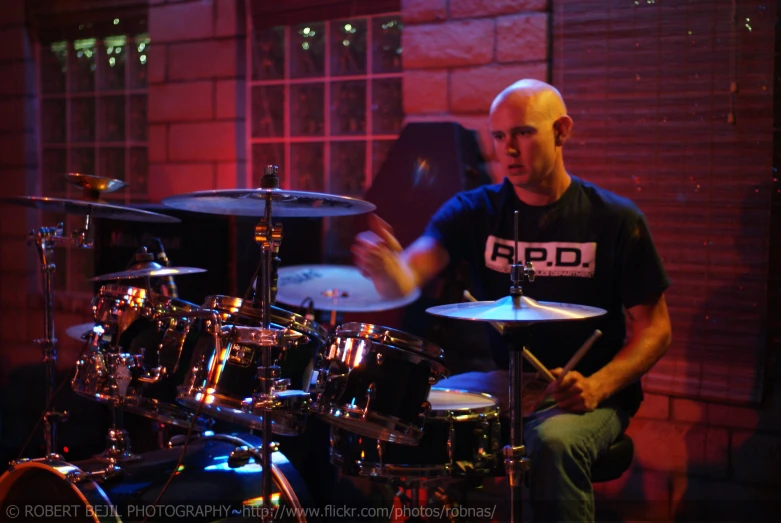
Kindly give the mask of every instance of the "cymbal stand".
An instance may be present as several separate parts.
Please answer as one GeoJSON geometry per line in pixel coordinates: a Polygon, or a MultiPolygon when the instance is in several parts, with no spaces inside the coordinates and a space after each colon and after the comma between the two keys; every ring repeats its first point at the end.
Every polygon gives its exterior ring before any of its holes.
{"type": "MultiPolygon", "coordinates": [[[[510,491],[510,522],[522,522],[522,497],[523,475],[529,465],[528,460],[525,456],[525,447],[523,443],[522,392],[523,387],[522,356],[528,331],[528,324],[523,324],[520,331],[514,331],[521,335],[517,343],[512,346],[509,354],[510,364],[510,444],[504,447],[505,468],[509,483],[510,491]]],[[[516,307],[520,307],[523,294],[521,283],[525,277],[530,281],[534,281],[534,269],[530,261],[525,266],[518,263],[518,211],[514,212],[514,262],[511,266],[510,276],[511,280],[510,295],[516,307]]]]}
{"type": "Polygon", "coordinates": [[[47,458],[56,459],[63,459],[57,453],[57,423],[67,421],[67,412],[59,412],[52,409],[55,389],[57,353],[57,340],[55,336],[54,308],[53,299],[53,279],[56,268],[54,261],[54,248],[61,245],[88,248],[93,246],[91,222],[91,213],[86,216],[85,229],[75,231],[71,237],[63,236],[64,225],[60,223],[55,227],[42,227],[31,230],[28,234],[28,243],[35,243],[40,261],[44,299],[44,326],[43,337],[33,341],[40,346],[43,354],[42,361],[45,368],[46,392],[46,401],[47,409],[43,416],[44,428],[45,453],[47,458]]]}
{"type": "MultiPolygon", "coordinates": [[[[273,196],[272,191],[268,191],[265,196],[264,218],[260,220],[255,229],[255,239],[261,248],[259,277],[260,283],[260,292],[256,289],[254,300],[255,308],[261,310],[261,328],[263,333],[270,333],[270,307],[276,296],[277,274],[276,268],[279,262],[277,256],[282,239],[282,225],[272,223],[272,210],[273,196]]],[[[270,507],[273,483],[272,468],[272,430],[271,409],[263,411],[261,460],[262,472],[262,497],[265,507],[270,507]]],[[[258,369],[260,396],[273,404],[272,396],[279,381],[279,367],[274,365],[272,359],[272,343],[262,343],[262,354],[261,365],[258,369]]],[[[278,167],[269,165],[265,168],[265,172],[261,182],[261,188],[270,189],[279,187],[278,167]]]]}

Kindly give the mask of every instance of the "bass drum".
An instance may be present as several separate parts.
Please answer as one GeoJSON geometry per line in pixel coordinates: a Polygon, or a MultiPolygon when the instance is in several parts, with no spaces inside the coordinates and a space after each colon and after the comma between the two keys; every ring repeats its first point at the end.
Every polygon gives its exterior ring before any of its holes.
{"type": "MultiPolygon", "coordinates": [[[[106,463],[93,460],[71,463],[59,461],[27,461],[15,464],[0,478],[0,513],[16,521],[66,521],[71,522],[116,523],[132,521],[174,521],[205,522],[225,519],[230,520],[258,521],[264,514],[262,494],[262,466],[254,461],[232,469],[228,462],[231,452],[242,446],[254,447],[261,444],[260,437],[243,434],[237,436],[206,433],[189,443],[185,458],[177,469],[182,450],[181,446],[145,453],[139,461],[121,464],[119,473],[105,476],[106,463]],[[176,468],[176,473],[159,501],[154,503],[176,468]]],[[[305,507],[312,507],[312,501],[300,476],[283,454],[277,451],[272,453],[273,492],[271,509],[275,519],[305,522],[305,507]]]]}

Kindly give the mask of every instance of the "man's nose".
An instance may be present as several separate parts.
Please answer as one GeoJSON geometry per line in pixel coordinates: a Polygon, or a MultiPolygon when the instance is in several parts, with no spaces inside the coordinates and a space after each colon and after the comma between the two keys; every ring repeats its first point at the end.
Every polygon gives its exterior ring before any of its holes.
{"type": "Polygon", "coordinates": [[[515,157],[519,156],[519,149],[516,140],[507,140],[505,151],[508,156],[515,157]]]}

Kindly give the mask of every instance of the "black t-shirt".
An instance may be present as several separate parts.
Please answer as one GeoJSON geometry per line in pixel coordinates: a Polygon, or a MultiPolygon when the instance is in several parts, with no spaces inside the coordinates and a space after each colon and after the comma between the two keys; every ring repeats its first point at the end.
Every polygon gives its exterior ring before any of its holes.
{"type": "MultiPolygon", "coordinates": [[[[594,373],[611,360],[624,344],[626,333],[624,309],[653,300],[667,288],[670,283],[655,247],[644,215],[631,201],[573,176],[570,186],[556,202],[542,206],[530,206],[520,201],[509,181],[457,194],[442,206],[432,218],[424,234],[436,238],[449,253],[451,265],[466,261],[472,270],[473,294],[477,300],[495,300],[509,295],[511,283],[509,273],[514,253],[514,211],[518,210],[519,263],[531,261],[536,273],[535,282],[522,282],[524,295],[539,301],[558,302],[594,306],[607,310],[607,315],[586,320],[534,324],[530,329],[531,338],[528,347],[548,368],[562,367],[597,327],[604,333],[575,368],[586,376],[594,373]]],[[[620,391],[613,400],[633,414],[642,400],[642,390],[639,381],[620,391]]],[[[491,349],[498,365],[508,367],[507,342],[495,335],[491,349]]]]}

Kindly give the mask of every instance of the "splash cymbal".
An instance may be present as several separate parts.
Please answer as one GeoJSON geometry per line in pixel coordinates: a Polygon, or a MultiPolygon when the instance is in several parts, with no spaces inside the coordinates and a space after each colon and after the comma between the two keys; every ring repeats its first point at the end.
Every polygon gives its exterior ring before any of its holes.
{"type": "Polygon", "coordinates": [[[335,265],[303,265],[299,266],[282,267],[278,271],[278,291],[276,301],[285,304],[298,307],[308,299],[312,300],[314,309],[327,311],[350,312],[368,312],[388,310],[405,306],[415,301],[421,295],[418,289],[403,298],[395,300],[388,300],[379,295],[372,281],[362,275],[356,267],[335,265]]]}
{"type": "Polygon", "coordinates": [[[511,295],[495,301],[483,301],[449,304],[428,308],[426,312],[433,315],[463,320],[485,322],[516,323],[530,323],[560,321],[570,321],[600,316],[606,314],[605,310],[598,308],[584,305],[550,302],[540,302],[525,296],[515,299],[511,295]]]}
{"type": "Polygon", "coordinates": [[[203,191],[173,196],[163,199],[162,203],[173,208],[195,212],[226,215],[262,217],[265,213],[267,193],[271,195],[272,203],[272,217],[325,217],[353,215],[367,213],[376,209],[375,205],[356,198],[320,193],[288,190],[276,188],[267,189],[238,189],[203,191]]]}
{"type": "Polygon", "coordinates": [[[19,196],[17,197],[6,197],[0,198],[0,202],[15,204],[50,212],[83,215],[91,214],[92,218],[100,218],[127,221],[166,223],[176,223],[181,222],[178,218],[145,210],[111,204],[100,201],[89,201],[59,198],[31,196],[19,196]]]}

